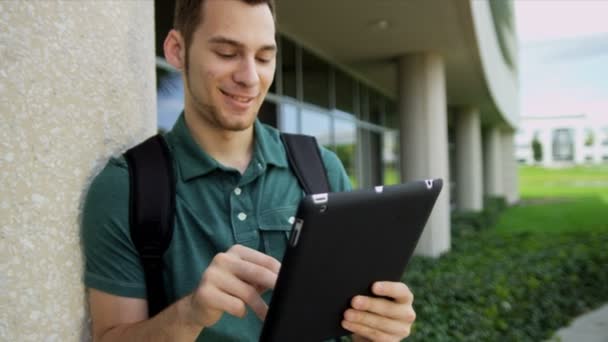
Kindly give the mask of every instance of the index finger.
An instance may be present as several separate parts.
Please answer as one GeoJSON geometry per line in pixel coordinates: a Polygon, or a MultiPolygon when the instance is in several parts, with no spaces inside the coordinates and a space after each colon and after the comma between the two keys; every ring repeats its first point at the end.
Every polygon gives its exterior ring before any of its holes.
{"type": "Polygon", "coordinates": [[[235,245],[229,249],[227,253],[231,253],[237,255],[241,259],[263,267],[271,271],[276,274],[280,271],[281,264],[279,261],[272,257],[256,250],[240,245],[235,245]]]}

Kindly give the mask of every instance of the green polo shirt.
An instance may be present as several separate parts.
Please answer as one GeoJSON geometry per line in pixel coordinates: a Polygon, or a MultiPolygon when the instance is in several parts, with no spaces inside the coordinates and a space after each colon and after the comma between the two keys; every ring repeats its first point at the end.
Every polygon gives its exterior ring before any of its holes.
{"type": "MultiPolygon", "coordinates": [[[[168,298],[173,302],[192,292],[198,284],[204,271],[217,253],[227,251],[233,244],[240,244],[263,252],[281,260],[285,250],[294,216],[303,192],[289,168],[284,148],[278,130],[255,121],[255,144],[252,159],[244,174],[220,164],[199,147],[190,133],[182,114],[172,129],[165,137],[174,158],[176,177],[176,202],[173,239],[163,259],[166,266],[163,276],[168,298]]],[[[145,298],[146,294],[144,274],[129,232],[129,177],[126,161],[122,157],[111,159],[91,185],[85,201],[82,223],[82,238],[86,262],[84,280],[86,286],[119,296],[145,298]]],[[[204,330],[198,341],[253,341],[258,339],[263,324],[250,310],[244,320],[225,313],[217,324],[204,330]]],[[[332,192],[350,190],[349,178],[335,153],[321,147],[321,153],[327,172],[332,192]]],[[[271,295],[269,291],[264,297],[268,302],[271,295]]]]}

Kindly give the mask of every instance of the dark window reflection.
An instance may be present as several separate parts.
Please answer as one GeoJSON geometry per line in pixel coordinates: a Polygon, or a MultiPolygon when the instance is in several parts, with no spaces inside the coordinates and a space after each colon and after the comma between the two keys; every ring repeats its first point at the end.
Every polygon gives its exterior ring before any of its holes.
{"type": "Polygon", "coordinates": [[[288,39],[284,37],[280,37],[281,43],[280,41],[282,60],[282,65],[280,66],[282,71],[282,79],[283,95],[289,96],[293,98],[297,98],[297,90],[296,86],[297,82],[296,77],[296,48],[293,42],[288,39]]]}
{"type": "Polygon", "coordinates": [[[336,100],[336,108],[344,112],[355,114],[355,108],[354,104],[355,98],[355,83],[353,79],[340,70],[335,70],[335,82],[336,90],[335,88],[336,100]]]}
{"type": "Polygon", "coordinates": [[[303,82],[303,96],[305,102],[314,104],[325,108],[329,108],[329,74],[330,68],[328,64],[319,58],[304,50],[302,54],[303,82]]]}
{"type": "Polygon", "coordinates": [[[277,110],[277,106],[274,102],[264,101],[259,111],[258,117],[262,123],[264,123],[274,127],[278,127],[277,110]]]}

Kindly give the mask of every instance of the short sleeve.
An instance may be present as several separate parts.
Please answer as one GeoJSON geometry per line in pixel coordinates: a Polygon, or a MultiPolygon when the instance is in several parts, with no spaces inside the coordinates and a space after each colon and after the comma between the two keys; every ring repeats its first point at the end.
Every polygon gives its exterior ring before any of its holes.
{"type": "Polygon", "coordinates": [[[84,282],[86,287],[92,288],[118,296],[128,297],[145,298],[146,293],[144,276],[138,253],[130,239],[129,226],[129,178],[127,165],[124,159],[112,159],[93,181],[88,191],[83,209],[81,227],[81,235],[85,260],[84,282]]]}
{"type": "Polygon", "coordinates": [[[324,147],[320,147],[322,157],[327,173],[331,191],[336,192],[348,191],[352,190],[352,186],[349,178],[342,163],[336,154],[332,151],[324,147]]]}

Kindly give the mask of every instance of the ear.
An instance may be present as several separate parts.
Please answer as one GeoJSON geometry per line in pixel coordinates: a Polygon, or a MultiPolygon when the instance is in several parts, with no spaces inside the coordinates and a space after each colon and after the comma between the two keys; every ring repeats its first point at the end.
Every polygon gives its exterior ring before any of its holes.
{"type": "Polygon", "coordinates": [[[185,65],[185,57],[186,49],[184,40],[180,32],[174,29],[172,29],[168,34],[164,42],[163,46],[165,58],[170,65],[181,71],[182,71],[185,65]]]}

